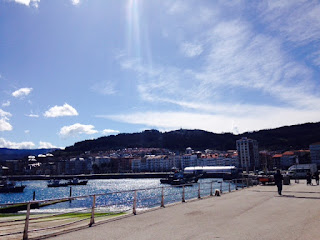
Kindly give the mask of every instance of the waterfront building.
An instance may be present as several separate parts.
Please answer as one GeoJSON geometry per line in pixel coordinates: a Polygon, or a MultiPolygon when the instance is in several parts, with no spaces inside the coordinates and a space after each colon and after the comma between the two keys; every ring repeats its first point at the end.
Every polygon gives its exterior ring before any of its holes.
{"type": "Polygon", "coordinates": [[[317,164],[318,168],[320,167],[320,142],[316,142],[318,143],[314,143],[309,146],[310,151],[311,163],[313,163],[317,164]]]}
{"type": "Polygon", "coordinates": [[[142,166],[141,162],[141,158],[135,158],[137,159],[132,159],[131,164],[132,173],[133,172],[141,172],[142,168],[140,167],[142,166]]]}
{"type": "Polygon", "coordinates": [[[197,164],[197,155],[189,154],[185,154],[181,156],[181,169],[184,169],[186,167],[196,166],[197,164]]]}
{"type": "Polygon", "coordinates": [[[287,151],[283,153],[281,158],[280,161],[280,165],[282,169],[287,169],[291,166],[299,162],[295,162],[297,161],[297,157],[294,153],[293,151],[287,151]]]}
{"type": "Polygon", "coordinates": [[[254,170],[259,167],[259,161],[258,142],[255,140],[244,137],[236,141],[236,145],[238,153],[239,163],[239,167],[245,169],[247,173],[250,170],[254,170]]]}
{"type": "Polygon", "coordinates": [[[66,162],[65,168],[66,174],[90,174],[92,171],[92,163],[91,159],[85,158],[87,159],[78,157],[76,158],[72,158],[66,162]]]}

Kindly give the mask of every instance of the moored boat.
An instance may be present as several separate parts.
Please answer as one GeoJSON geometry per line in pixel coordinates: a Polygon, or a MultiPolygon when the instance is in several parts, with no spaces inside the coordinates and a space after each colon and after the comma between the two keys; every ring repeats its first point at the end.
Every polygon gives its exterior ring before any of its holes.
{"type": "Polygon", "coordinates": [[[2,179],[0,183],[0,193],[20,193],[24,191],[24,189],[26,186],[21,184],[20,186],[17,186],[15,182],[14,181],[10,181],[6,179],[2,179]]]}
{"type": "Polygon", "coordinates": [[[69,185],[68,182],[61,182],[61,181],[57,179],[53,179],[49,181],[47,186],[50,187],[65,187],[69,185]]]}
{"type": "Polygon", "coordinates": [[[199,178],[201,177],[200,175],[192,174],[185,174],[181,171],[175,170],[174,173],[170,174],[169,174],[167,178],[160,179],[160,182],[163,184],[169,184],[177,186],[178,185],[192,185],[193,183],[197,183],[199,178]]]}
{"type": "Polygon", "coordinates": [[[89,180],[80,180],[77,178],[75,178],[71,180],[70,179],[68,185],[86,185],[88,181],[89,180]]]}

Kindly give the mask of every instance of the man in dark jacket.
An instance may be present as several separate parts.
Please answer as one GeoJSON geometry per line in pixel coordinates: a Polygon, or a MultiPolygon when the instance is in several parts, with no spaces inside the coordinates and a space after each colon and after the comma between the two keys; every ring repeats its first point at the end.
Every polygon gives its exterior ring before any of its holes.
{"type": "Polygon", "coordinates": [[[277,170],[277,172],[274,176],[275,183],[277,186],[278,190],[278,194],[281,195],[282,187],[283,176],[282,175],[280,172],[280,170],[277,170]]]}

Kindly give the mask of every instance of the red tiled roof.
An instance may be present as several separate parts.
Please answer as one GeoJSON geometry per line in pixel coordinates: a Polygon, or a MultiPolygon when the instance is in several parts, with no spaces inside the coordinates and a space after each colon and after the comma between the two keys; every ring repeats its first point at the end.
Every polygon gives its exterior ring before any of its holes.
{"type": "Polygon", "coordinates": [[[287,151],[283,153],[283,155],[290,156],[294,155],[294,152],[292,151],[287,151]]]}

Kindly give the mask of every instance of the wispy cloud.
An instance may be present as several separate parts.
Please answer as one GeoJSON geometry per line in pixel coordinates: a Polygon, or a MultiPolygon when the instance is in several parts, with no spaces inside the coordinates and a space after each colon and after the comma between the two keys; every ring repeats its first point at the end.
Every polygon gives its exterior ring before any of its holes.
{"type": "Polygon", "coordinates": [[[272,31],[277,32],[286,39],[293,42],[303,45],[312,42],[318,42],[320,37],[320,6],[318,1],[309,1],[303,0],[295,1],[287,0],[285,1],[281,0],[276,1],[261,1],[259,7],[261,14],[263,18],[272,31]]]}
{"type": "Polygon", "coordinates": [[[35,146],[36,145],[32,142],[22,142],[16,143],[18,142],[12,142],[7,140],[3,138],[0,138],[0,147],[2,148],[19,149],[33,149],[35,146]]]}
{"type": "Polygon", "coordinates": [[[2,107],[6,107],[10,106],[11,102],[10,104],[10,101],[5,101],[7,102],[2,103],[2,107]]]}
{"type": "Polygon", "coordinates": [[[11,113],[3,111],[4,110],[0,109],[0,131],[11,131],[13,128],[11,124],[9,122],[9,118],[12,116],[11,113]]]}
{"type": "Polygon", "coordinates": [[[104,129],[102,132],[102,134],[107,135],[115,135],[121,132],[117,131],[119,130],[108,129],[104,129]]]}
{"type": "Polygon", "coordinates": [[[40,0],[12,0],[15,2],[29,7],[30,6],[37,8],[39,7],[40,0]]]}
{"type": "Polygon", "coordinates": [[[62,106],[57,106],[57,105],[51,108],[44,113],[44,116],[50,118],[60,117],[67,116],[75,116],[79,115],[76,109],[69,105],[69,104],[66,103],[62,106]]]}
{"type": "MultiPolygon", "coordinates": [[[[316,14],[320,5],[310,1],[299,9],[299,1],[265,1],[260,4],[245,5],[240,1],[236,1],[231,5],[222,1],[221,5],[215,4],[215,14],[208,16],[207,20],[215,16],[215,21],[201,30],[201,34],[193,35],[191,42],[183,41],[180,50],[187,57],[197,57],[197,64],[191,65],[175,64],[176,66],[153,62],[152,67],[142,59],[126,58],[122,56],[118,59],[123,69],[135,73],[137,81],[137,90],[143,100],[151,103],[156,107],[158,103],[176,104],[176,112],[158,112],[153,111],[103,116],[109,119],[128,123],[144,125],[164,129],[172,129],[181,127],[206,129],[212,131],[238,131],[257,130],[263,128],[269,128],[312,121],[319,121],[320,99],[319,89],[314,80],[315,70],[297,59],[286,44],[289,41],[304,44],[320,39],[318,32],[320,24],[315,24],[320,18],[320,14],[316,14]],[[261,31],[257,29],[256,22],[250,22],[246,19],[241,17],[241,11],[250,8],[260,12],[261,21],[272,31],[261,31]],[[234,16],[229,8],[238,9],[239,15],[234,16]],[[276,29],[283,19],[284,25],[276,29]],[[224,10],[229,11],[230,15],[224,14],[224,10]],[[303,15],[301,8],[305,11],[307,16],[303,15]],[[273,34],[280,29],[279,34],[273,34]]],[[[184,14],[193,8],[186,3],[176,2],[168,4],[169,15],[179,14],[180,22],[189,21],[189,14],[184,14]]],[[[320,65],[317,52],[310,57],[316,67],[320,65]]],[[[190,32],[186,23],[183,29],[186,34],[195,31],[193,26],[190,32]]],[[[176,25],[170,25],[166,31],[173,33],[176,25]]],[[[199,9],[204,9],[197,5],[197,10],[194,15],[199,16],[199,9]]]]}
{"type": "Polygon", "coordinates": [[[267,129],[294,124],[304,123],[307,118],[311,123],[319,120],[318,111],[304,110],[306,111],[300,111],[293,109],[281,109],[281,111],[276,111],[280,108],[267,108],[265,109],[254,109],[257,111],[251,112],[247,115],[237,115],[231,116],[223,113],[217,114],[210,114],[190,112],[139,112],[126,114],[99,116],[101,117],[117,121],[145,126],[152,128],[156,128],[164,130],[171,130],[180,128],[195,129],[201,129],[218,133],[225,132],[243,132],[261,129],[267,129]]]}
{"type": "Polygon", "coordinates": [[[18,98],[22,98],[29,95],[33,89],[34,88],[21,88],[17,90],[12,93],[12,96],[18,98]]]}
{"type": "Polygon", "coordinates": [[[84,134],[91,135],[99,132],[93,128],[96,128],[92,125],[86,125],[78,123],[77,123],[69,126],[65,126],[60,129],[59,135],[63,137],[63,138],[72,137],[79,136],[77,135],[84,134]]]}
{"type": "Polygon", "coordinates": [[[185,56],[190,57],[194,57],[199,55],[203,52],[203,48],[202,45],[188,42],[185,42],[181,44],[181,51],[185,56]]]}
{"type": "Polygon", "coordinates": [[[101,82],[94,84],[91,88],[91,90],[100,94],[105,95],[114,95],[116,92],[115,87],[113,82],[109,81],[104,81],[106,82],[101,82]]]}

